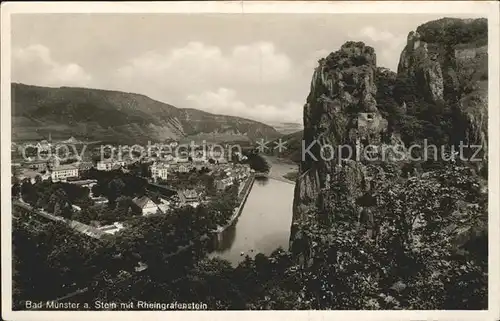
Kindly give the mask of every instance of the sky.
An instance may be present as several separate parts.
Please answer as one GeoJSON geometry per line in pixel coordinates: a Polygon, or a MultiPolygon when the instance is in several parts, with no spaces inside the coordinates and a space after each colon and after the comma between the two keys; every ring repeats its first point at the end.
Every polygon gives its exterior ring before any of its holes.
{"type": "Polygon", "coordinates": [[[396,71],[400,54],[405,45],[408,33],[423,23],[444,17],[427,15],[387,14],[356,15],[351,14],[94,14],[17,14],[12,16],[11,40],[12,81],[33,85],[56,87],[73,86],[125,91],[142,94],[180,108],[195,108],[213,113],[239,116],[268,123],[289,122],[302,123],[303,107],[308,94],[312,74],[319,58],[326,56],[347,41],[362,41],[376,49],[377,65],[396,71]]]}

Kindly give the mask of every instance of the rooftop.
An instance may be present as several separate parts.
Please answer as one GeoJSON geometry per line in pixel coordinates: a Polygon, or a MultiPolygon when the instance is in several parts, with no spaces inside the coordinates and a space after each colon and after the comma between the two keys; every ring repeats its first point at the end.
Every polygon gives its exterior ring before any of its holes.
{"type": "Polygon", "coordinates": [[[93,179],[88,179],[86,180],[79,180],[69,181],[67,182],[73,184],[78,185],[84,185],[93,183],[97,183],[97,180],[93,179]]]}
{"type": "Polygon", "coordinates": [[[36,176],[40,176],[42,175],[38,172],[30,169],[24,169],[17,175],[22,176],[24,176],[26,178],[35,178],[36,176]]]}
{"type": "Polygon", "coordinates": [[[54,168],[53,171],[68,170],[74,169],[78,169],[78,166],[76,166],[73,164],[63,164],[65,165],[60,165],[54,168]]]}
{"type": "Polygon", "coordinates": [[[143,209],[148,202],[152,200],[150,198],[146,196],[141,196],[143,197],[137,197],[133,199],[133,201],[136,205],[142,209],[143,209]]]}
{"type": "Polygon", "coordinates": [[[189,190],[184,190],[183,193],[186,198],[193,198],[198,197],[198,193],[194,190],[193,189],[189,190]]]}
{"type": "Polygon", "coordinates": [[[164,168],[169,168],[170,166],[169,164],[165,163],[155,163],[157,164],[153,164],[152,166],[159,169],[164,168]]]}
{"type": "Polygon", "coordinates": [[[46,164],[47,162],[47,160],[35,160],[31,161],[24,162],[22,163],[26,165],[39,164],[46,164]]]}

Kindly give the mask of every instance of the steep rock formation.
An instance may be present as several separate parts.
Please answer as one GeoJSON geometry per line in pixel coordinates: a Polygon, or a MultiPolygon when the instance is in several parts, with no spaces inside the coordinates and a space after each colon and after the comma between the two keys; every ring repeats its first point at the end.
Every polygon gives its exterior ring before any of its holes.
{"type": "Polygon", "coordinates": [[[351,221],[362,217],[363,206],[359,206],[359,200],[375,191],[379,183],[387,183],[387,176],[401,177],[401,166],[389,162],[369,163],[359,159],[356,147],[369,144],[379,146],[418,142],[431,136],[447,144],[458,144],[460,140],[467,144],[480,144],[486,154],[487,136],[487,24],[484,19],[469,20],[442,19],[424,24],[409,34],[407,44],[401,55],[397,73],[376,66],[376,56],[373,48],[359,42],[347,42],[339,50],[320,60],[312,78],[310,90],[304,109],[303,156],[295,188],[291,237],[291,246],[306,221],[327,222],[347,215],[351,221]],[[350,160],[339,162],[340,153],[345,159],[349,151],[329,148],[348,145],[352,153],[350,160]]]}
{"type": "Polygon", "coordinates": [[[446,18],[426,23],[418,27],[416,31],[411,31],[408,36],[407,44],[401,55],[398,67],[398,77],[407,79],[415,85],[416,95],[422,97],[431,104],[445,104],[454,114],[452,129],[449,134],[452,138],[451,143],[457,143],[462,140],[465,144],[481,145],[485,156],[487,152],[488,80],[487,19],[457,19],[446,18]]]}
{"type": "Polygon", "coordinates": [[[310,92],[304,110],[304,152],[299,176],[296,183],[294,202],[294,222],[296,223],[292,229],[292,235],[305,215],[319,216],[313,219],[331,219],[330,205],[336,203],[330,201],[330,186],[343,187],[349,197],[344,201],[353,203],[355,198],[359,196],[369,188],[366,166],[357,161],[357,145],[379,145],[388,140],[388,122],[379,111],[375,97],[378,91],[375,84],[376,66],[376,56],[373,48],[361,42],[347,42],[336,52],[321,60],[312,77],[310,92]]]}

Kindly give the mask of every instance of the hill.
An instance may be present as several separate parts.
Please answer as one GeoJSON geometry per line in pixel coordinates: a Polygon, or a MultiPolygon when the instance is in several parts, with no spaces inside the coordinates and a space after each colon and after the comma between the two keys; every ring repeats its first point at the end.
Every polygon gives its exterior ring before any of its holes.
{"type": "Polygon", "coordinates": [[[285,135],[291,134],[299,131],[303,129],[303,125],[299,123],[281,122],[275,122],[273,123],[268,123],[272,126],[279,132],[285,135]]]}
{"type": "Polygon", "coordinates": [[[52,88],[13,83],[11,87],[12,95],[12,139],[15,141],[47,138],[50,132],[52,137],[65,139],[71,136],[76,138],[127,143],[134,143],[152,141],[158,142],[168,139],[205,139],[209,141],[252,140],[263,138],[272,139],[281,135],[272,127],[256,121],[237,117],[213,114],[193,109],[184,109],[154,100],[144,95],[115,91],[68,87],[52,88]]]}
{"type": "Polygon", "coordinates": [[[269,150],[269,154],[285,159],[290,160],[296,163],[300,163],[302,156],[302,143],[303,131],[301,130],[296,132],[290,133],[272,141],[268,146],[272,148],[276,147],[278,145],[280,138],[284,145],[284,149],[280,151],[275,149],[269,150]]]}

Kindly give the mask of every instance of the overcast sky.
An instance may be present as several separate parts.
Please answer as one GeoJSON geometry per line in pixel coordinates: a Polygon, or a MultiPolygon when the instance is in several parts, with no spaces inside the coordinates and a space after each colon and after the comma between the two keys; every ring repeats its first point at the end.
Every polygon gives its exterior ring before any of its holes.
{"type": "Polygon", "coordinates": [[[144,94],[152,98],[183,108],[195,108],[214,113],[240,116],[267,122],[302,122],[302,108],[308,93],[312,73],[318,59],[337,49],[347,40],[362,41],[376,49],[377,65],[396,70],[400,54],[405,44],[408,33],[422,23],[443,17],[426,15],[355,15],[235,14],[231,15],[115,14],[47,14],[29,15],[12,15],[12,81],[45,86],[75,86],[118,90],[144,94]]]}

